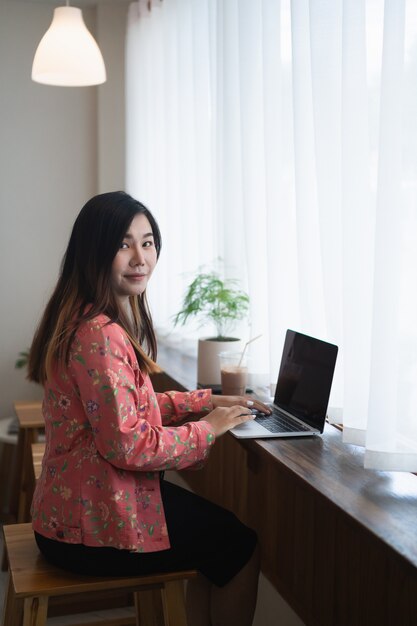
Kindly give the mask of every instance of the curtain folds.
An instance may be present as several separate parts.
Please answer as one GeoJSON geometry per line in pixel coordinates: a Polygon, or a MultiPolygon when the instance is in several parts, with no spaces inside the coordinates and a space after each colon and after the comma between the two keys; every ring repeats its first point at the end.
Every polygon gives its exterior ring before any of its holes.
{"type": "Polygon", "coordinates": [[[239,279],[251,298],[250,322],[238,329],[244,340],[262,333],[262,338],[251,345],[254,380],[263,385],[275,382],[286,328],[293,328],[340,345],[329,411],[330,418],[344,423],[344,441],[366,446],[365,465],[370,468],[417,471],[417,124],[417,6],[412,0],[157,0],[141,1],[130,5],[126,45],[127,121],[127,190],[150,207],[158,220],[164,237],[163,253],[150,288],[150,298],[158,335],[187,349],[194,345],[198,327],[173,328],[172,317],[180,308],[183,291],[199,267],[220,267],[225,276],[239,279]]]}

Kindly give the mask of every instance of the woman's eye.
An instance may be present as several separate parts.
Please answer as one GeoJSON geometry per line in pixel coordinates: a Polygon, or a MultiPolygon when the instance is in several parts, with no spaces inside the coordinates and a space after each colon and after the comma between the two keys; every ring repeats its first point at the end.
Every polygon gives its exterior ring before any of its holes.
{"type": "Polygon", "coordinates": [[[126,242],[122,242],[120,246],[120,249],[126,249],[128,248],[128,244],[126,242]]]}
{"type": "Polygon", "coordinates": [[[146,241],[145,243],[144,241],[143,247],[149,247],[153,246],[153,241],[146,241]]]}

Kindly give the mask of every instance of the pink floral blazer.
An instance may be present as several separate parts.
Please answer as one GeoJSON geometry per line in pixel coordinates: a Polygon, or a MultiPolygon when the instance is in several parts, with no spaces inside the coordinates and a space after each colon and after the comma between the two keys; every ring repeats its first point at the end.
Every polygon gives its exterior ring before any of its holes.
{"type": "Polygon", "coordinates": [[[108,318],[100,316],[81,326],[74,340],[68,366],[57,369],[46,385],[43,407],[46,433],[46,448],[41,475],[37,482],[32,505],[33,529],[48,538],[93,546],[108,546],[142,552],[164,550],[170,546],[160,491],[160,470],[196,467],[204,462],[215,439],[214,433],[208,422],[202,420],[178,426],[170,426],[181,421],[188,415],[212,410],[210,390],[156,394],[149,378],[140,371],[134,350],[124,331],[116,324],[108,324],[108,318]]]}

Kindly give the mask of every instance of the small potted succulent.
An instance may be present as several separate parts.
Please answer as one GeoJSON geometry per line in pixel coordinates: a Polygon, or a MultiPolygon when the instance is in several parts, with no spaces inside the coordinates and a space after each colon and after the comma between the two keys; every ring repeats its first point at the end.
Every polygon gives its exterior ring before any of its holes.
{"type": "Polygon", "coordinates": [[[198,364],[197,379],[199,387],[209,387],[216,389],[220,384],[219,352],[231,350],[238,351],[241,347],[241,339],[231,336],[237,321],[247,318],[249,307],[249,296],[243,291],[238,288],[238,281],[233,279],[222,279],[216,271],[199,272],[188,287],[183,300],[182,309],[174,316],[174,325],[180,324],[185,325],[190,318],[197,318],[200,327],[206,326],[208,323],[215,327],[216,331],[215,335],[199,339],[198,346],[198,364]]]}

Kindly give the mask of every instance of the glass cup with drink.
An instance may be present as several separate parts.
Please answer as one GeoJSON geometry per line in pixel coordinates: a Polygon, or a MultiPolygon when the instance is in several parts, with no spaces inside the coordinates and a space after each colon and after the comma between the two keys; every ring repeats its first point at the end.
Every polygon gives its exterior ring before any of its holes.
{"type": "Polygon", "coordinates": [[[246,354],[241,352],[222,352],[219,354],[221,377],[221,386],[223,395],[243,396],[246,392],[248,373],[248,358],[246,354]]]}

